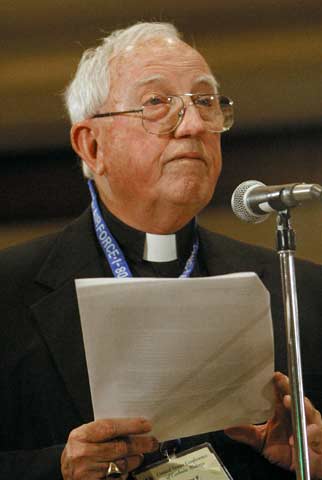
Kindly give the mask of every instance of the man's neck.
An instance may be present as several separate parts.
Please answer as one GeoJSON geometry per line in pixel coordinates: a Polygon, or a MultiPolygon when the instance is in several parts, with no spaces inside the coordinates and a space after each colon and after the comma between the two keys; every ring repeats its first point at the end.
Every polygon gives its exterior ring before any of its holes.
{"type": "Polygon", "coordinates": [[[103,218],[112,235],[117,241],[126,257],[136,261],[144,260],[150,262],[171,262],[178,259],[181,264],[185,262],[191,253],[192,247],[195,237],[195,219],[187,223],[183,228],[172,234],[162,234],[162,235],[147,233],[129,226],[109,211],[100,199],[99,204],[103,218]]]}
{"type": "Polygon", "coordinates": [[[138,204],[124,207],[118,203],[115,203],[106,197],[105,193],[99,191],[100,198],[104,205],[111,213],[125,224],[137,230],[148,233],[158,235],[169,235],[177,232],[192,220],[199,212],[199,210],[196,205],[170,205],[165,202],[162,206],[160,204],[147,207],[138,204]]]}

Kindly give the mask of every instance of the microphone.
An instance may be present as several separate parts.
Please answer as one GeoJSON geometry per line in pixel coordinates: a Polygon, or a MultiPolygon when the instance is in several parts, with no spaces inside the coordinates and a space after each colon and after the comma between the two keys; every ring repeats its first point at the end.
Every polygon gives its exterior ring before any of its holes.
{"type": "Polygon", "coordinates": [[[298,206],[301,202],[317,198],[322,200],[322,186],[317,184],[295,183],[271,186],[267,186],[262,182],[254,180],[249,180],[240,184],[235,190],[232,195],[231,202],[232,209],[236,216],[242,220],[249,223],[259,223],[267,219],[270,214],[274,211],[282,211],[292,207],[298,206]]]}

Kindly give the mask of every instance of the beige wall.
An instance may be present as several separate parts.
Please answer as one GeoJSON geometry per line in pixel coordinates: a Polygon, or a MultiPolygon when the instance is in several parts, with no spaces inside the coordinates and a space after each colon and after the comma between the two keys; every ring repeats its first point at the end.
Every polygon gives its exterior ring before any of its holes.
{"type": "Polygon", "coordinates": [[[140,21],[157,20],[174,22],[188,41],[195,44],[205,55],[220,83],[222,92],[235,99],[237,110],[236,128],[243,130],[251,128],[265,128],[277,125],[321,124],[321,107],[322,85],[321,78],[322,2],[318,0],[307,0],[299,2],[292,0],[238,0],[223,2],[208,0],[185,0],[184,4],[170,0],[155,0],[151,3],[144,0],[92,0],[84,3],[74,0],[55,2],[10,0],[0,16],[0,29],[2,40],[2,66],[0,79],[1,109],[3,116],[0,150],[55,147],[68,144],[68,121],[62,103],[62,92],[74,73],[83,49],[96,45],[98,40],[109,31],[140,21]]]}

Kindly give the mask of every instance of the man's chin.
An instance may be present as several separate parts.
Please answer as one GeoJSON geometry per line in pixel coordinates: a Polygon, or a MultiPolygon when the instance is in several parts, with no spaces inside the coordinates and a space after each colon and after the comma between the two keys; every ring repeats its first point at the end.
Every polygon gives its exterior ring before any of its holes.
{"type": "Polygon", "coordinates": [[[206,206],[210,201],[212,197],[213,193],[213,188],[202,188],[200,181],[198,182],[189,181],[191,182],[186,182],[173,188],[168,192],[167,197],[170,202],[177,206],[194,208],[196,211],[196,213],[206,206]]]}

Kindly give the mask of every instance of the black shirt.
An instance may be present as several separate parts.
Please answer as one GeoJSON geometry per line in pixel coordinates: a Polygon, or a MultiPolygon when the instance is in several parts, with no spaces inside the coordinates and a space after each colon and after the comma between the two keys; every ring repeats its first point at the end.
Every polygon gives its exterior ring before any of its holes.
{"type": "MultiPolygon", "coordinates": [[[[175,260],[167,262],[153,262],[144,260],[143,257],[146,233],[135,229],[125,224],[117,218],[100,202],[100,206],[103,217],[110,231],[120,247],[126,259],[133,276],[134,277],[179,277],[183,271],[187,261],[191,254],[195,237],[198,233],[198,227],[195,226],[195,220],[193,219],[182,228],[176,232],[176,238],[178,258],[175,260]]],[[[208,272],[199,252],[191,277],[207,276],[208,272]]],[[[106,259],[106,266],[110,271],[107,260],[106,259]]]]}

